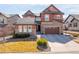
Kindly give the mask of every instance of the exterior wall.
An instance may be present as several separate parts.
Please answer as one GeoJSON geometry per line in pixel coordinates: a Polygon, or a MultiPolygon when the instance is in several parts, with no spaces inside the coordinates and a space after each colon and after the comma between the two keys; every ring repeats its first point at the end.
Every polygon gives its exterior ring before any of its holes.
{"type": "Polygon", "coordinates": [[[26,20],[31,23],[33,22],[34,24],[35,20],[35,16],[27,16],[22,18],[25,20],[26,20]]]}
{"type": "Polygon", "coordinates": [[[13,16],[13,17],[8,18],[8,24],[15,24],[18,19],[19,19],[21,18],[17,16],[13,16]]]}
{"type": "Polygon", "coordinates": [[[62,32],[63,34],[63,23],[60,23],[56,21],[51,21],[53,22],[42,22],[41,25],[41,32],[45,32],[45,28],[52,27],[59,27],[60,31],[59,29],[61,35],[62,32]]]}
{"type": "Polygon", "coordinates": [[[27,16],[22,18],[30,19],[34,20],[35,18],[35,16],[27,16]]]}
{"type": "Polygon", "coordinates": [[[3,21],[4,19],[4,24],[7,24],[8,20],[8,18],[2,15],[0,15],[0,24],[2,20],[3,21]]]}
{"type": "Polygon", "coordinates": [[[64,25],[64,27],[67,27],[63,29],[69,28],[68,27],[71,22],[71,20],[74,18],[72,16],[68,16],[68,17],[65,22],[64,25]]]}
{"type": "Polygon", "coordinates": [[[19,33],[18,29],[19,31],[19,28],[17,27],[22,26],[22,32],[20,33],[29,33],[28,30],[28,26],[31,26],[32,28],[32,32],[30,33],[36,35],[36,25],[30,25],[32,24],[26,25],[27,24],[23,25],[16,25],[15,29],[15,33],[19,33]],[[27,32],[23,32],[23,26],[27,26],[27,32]]]}
{"type": "Polygon", "coordinates": [[[45,14],[41,14],[41,32],[45,32],[45,28],[48,27],[59,27],[59,30],[60,34],[63,33],[63,23],[60,22],[63,22],[63,15],[59,14],[48,14],[49,16],[49,21],[45,21],[45,14]],[[59,15],[60,15],[60,18],[57,18],[54,16],[59,15]],[[56,21],[55,22],[55,20],[56,20],[56,21]]]}
{"type": "Polygon", "coordinates": [[[0,27],[0,36],[9,35],[14,33],[15,28],[13,28],[13,27],[9,25],[5,25],[4,27],[0,27]]]}
{"type": "Polygon", "coordinates": [[[79,31],[79,21],[75,20],[74,20],[71,22],[72,26],[72,27],[68,27],[68,31],[69,30],[79,31]],[[77,23],[77,27],[74,27],[73,24],[76,23],[77,23]]]}
{"type": "MultiPolygon", "coordinates": [[[[54,17],[57,15],[60,15],[60,18],[58,20],[62,21],[63,19],[63,15],[59,14],[46,14],[49,15],[49,21],[51,21],[58,18],[54,17]]],[[[45,21],[45,13],[41,13],[41,21],[45,21]]]]}

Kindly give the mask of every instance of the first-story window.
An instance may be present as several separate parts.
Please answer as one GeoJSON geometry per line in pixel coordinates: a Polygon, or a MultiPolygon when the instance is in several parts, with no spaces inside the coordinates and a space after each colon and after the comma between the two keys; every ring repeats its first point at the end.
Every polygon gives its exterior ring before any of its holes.
{"type": "Polygon", "coordinates": [[[22,32],[22,26],[21,25],[19,26],[18,27],[19,32],[22,32]]]}
{"type": "Polygon", "coordinates": [[[30,24],[28,27],[28,32],[31,33],[32,31],[32,26],[30,24]]]}
{"type": "Polygon", "coordinates": [[[25,26],[27,25],[23,26],[23,32],[27,32],[27,26],[25,26]]]}

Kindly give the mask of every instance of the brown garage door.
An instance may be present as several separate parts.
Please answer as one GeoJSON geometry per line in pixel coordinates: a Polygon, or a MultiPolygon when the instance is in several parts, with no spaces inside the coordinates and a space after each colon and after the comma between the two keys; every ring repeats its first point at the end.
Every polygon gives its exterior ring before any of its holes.
{"type": "Polygon", "coordinates": [[[59,34],[59,27],[53,27],[49,28],[46,28],[45,30],[45,34],[59,34]]]}

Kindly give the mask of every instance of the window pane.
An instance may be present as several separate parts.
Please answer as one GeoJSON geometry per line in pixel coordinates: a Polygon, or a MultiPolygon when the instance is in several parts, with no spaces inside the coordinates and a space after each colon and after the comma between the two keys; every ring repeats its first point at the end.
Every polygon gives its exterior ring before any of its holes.
{"type": "Polygon", "coordinates": [[[73,26],[76,27],[77,27],[77,23],[74,23],[73,26]]]}
{"type": "Polygon", "coordinates": [[[28,29],[28,32],[31,33],[32,31],[32,29],[28,29]]]}
{"type": "Polygon", "coordinates": [[[45,15],[45,21],[49,21],[49,15],[45,15]]]}
{"type": "Polygon", "coordinates": [[[29,25],[28,28],[28,32],[31,33],[32,31],[32,25],[29,25]]]}
{"type": "Polygon", "coordinates": [[[72,24],[69,24],[69,27],[72,27],[72,24]]]}
{"type": "Polygon", "coordinates": [[[22,32],[22,26],[21,25],[19,26],[18,27],[19,32],[22,32]]]}
{"type": "Polygon", "coordinates": [[[23,26],[23,32],[27,32],[27,26],[23,26]]]}

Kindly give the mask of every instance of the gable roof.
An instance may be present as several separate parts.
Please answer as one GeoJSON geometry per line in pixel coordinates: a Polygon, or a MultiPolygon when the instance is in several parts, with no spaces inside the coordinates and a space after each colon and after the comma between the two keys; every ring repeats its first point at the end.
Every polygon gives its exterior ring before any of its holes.
{"type": "Polygon", "coordinates": [[[19,14],[9,14],[11,18],[12,17],[18,16],[20,18],[19,14]]]}
{"type": "Polygon", "coordinates": [[[73,14],[70,16],[74,17],[74,18],[79,20],[79,14],[73,14]]]}
{"type": "MultiPolygon", "coordinates": [[[[70,14],[66,19],[64,22],[66,22],[71,15],[74,19],[74,20],[78,20],[79,22],[79,14],[70,14]]],[[[71,22],[73,20],[72,18],[71,22]]]]}
{"type": "Polygon", "coordinates": [[[7,18],[10,17],[9,15],[4,13],[0,12],[0,15],[2,15],[7,18]]]}
{"type": "Polygon", "coordinates": [[[49,7],[42,11],[42,13],[48,13],[59,14],[65,14],[62,12],[58,9],[57,9],[52,3],[49,7]]]}
{"type": "Polygon", "coordinates": [[[23,17],[30,16],[35,16],[34,12],[33,14],[29,9],[23,16],[22,14],[23,17]]]}

